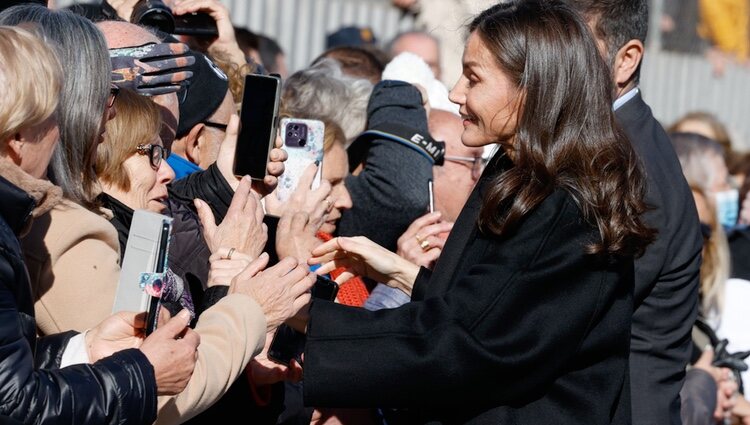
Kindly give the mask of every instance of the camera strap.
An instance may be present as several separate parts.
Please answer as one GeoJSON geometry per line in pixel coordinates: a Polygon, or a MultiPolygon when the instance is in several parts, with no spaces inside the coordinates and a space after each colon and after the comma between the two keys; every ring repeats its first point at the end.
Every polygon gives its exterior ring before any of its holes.
{"type": "Polygon", "coordinates": [[[350,167],[350,171],[354,170],[366,157],[373,140],[380,139],[390,140],[407,146],[415,150],[427,158],[434,165],[441,165],[444,163],[445,149],[445,143],[441,141],[436,141],[427,133],[422,132],[414,128],[397,124],[390,124],[386,123],[367,130],[359,135],[347,149],[350,167]]]}

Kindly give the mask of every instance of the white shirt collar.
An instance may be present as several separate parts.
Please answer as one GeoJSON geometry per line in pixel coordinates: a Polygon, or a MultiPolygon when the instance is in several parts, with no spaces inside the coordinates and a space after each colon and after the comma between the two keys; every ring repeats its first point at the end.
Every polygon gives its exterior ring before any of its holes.
{"type": "Polygon", "coordinates": [[[613,108],[615,111],[637,95],[639,92],[639,87],[635,87],[624,94],[614,101],[613,108]]]}

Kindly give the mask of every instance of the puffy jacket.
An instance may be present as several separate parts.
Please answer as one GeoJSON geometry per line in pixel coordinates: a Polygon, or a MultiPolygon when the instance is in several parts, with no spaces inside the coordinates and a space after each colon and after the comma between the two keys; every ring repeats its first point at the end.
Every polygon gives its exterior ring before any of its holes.
{"type": "Polygon", "coordinates": [[[140,350],[134,349],[124,350],[93,364],[82,364],[59,369],[63,349],[75,332],[70,332],[37,339],[32,296],[26,268],[17,236],[27,227],[38,202],[55,192],[50,184],[47,193],[39,192],[32,195],[20,189],[4,177],[0,176],[0,280],[0,423],[55,424],[150,424],[156,419],[156,383],[153,368],[140,350]]]}

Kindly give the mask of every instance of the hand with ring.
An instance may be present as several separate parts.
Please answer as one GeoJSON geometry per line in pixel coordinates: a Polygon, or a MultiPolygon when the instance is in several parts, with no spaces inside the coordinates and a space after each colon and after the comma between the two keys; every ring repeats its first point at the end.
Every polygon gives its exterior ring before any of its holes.
{"type": "Polygon", "coordinates": [[[397,241],[397,254],[410,261],[421,266],[428,268],[432,267],[442,251],[445,241],[444,235],[452,229],[453,223],[451,222],[442,221],[440,212],[429,213],[419,218],[412,223],[397,241]]]}

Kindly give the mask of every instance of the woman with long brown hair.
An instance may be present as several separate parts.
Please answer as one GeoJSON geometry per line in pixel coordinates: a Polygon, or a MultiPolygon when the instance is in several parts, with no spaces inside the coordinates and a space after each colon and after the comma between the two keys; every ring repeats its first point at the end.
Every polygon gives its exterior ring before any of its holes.
{"type": "Polygon", "coordinates": [[[455,423],[489,423],[624,424],[630,422],[628,365],[633,283],[633,261],[655,237],[642,221],[645,179],[631,146],[614,124],[610,76],[584,21],[559,0],[528,0],[497,4],[478,15],[471,24],[463,58],[463,74],[449,96],[460,107],[464,128],[462,143],[474,147],[497,144],[501,147],[488,165],[458,219],[432,272],[408,262],[364,238],[336,238],[314,249],[312,263],[320,263],[319,274],[340,266],[411,293],[412,301],[396,309],[367,312],[315,300],[308,313],[304,371],[305,403],[317,406],[383,406],[412,408],[418,422],[455,423]]]}

